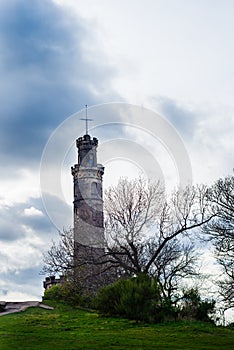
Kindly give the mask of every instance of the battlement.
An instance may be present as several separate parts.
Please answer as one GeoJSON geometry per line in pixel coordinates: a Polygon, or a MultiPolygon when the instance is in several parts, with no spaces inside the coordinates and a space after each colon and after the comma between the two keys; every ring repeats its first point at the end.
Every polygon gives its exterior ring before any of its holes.
{"type": "Polygon", "coordinates": [[[53,286],[58,284],[62,284],[64,281],[64,276],[59,276],[61,277],[57,278],[54,276],[50,276],[45,278],[45,281],[43,281],[43,286],[45,290],[47,290],[53,286]]]}
{"type": "Polygon", "coordinates": [[[84,135],[83,137],[79,137],[76,141],[76,144],[77,148],[90,147],[98,146],[98,139],[94,137],[93,136],[93,140],[90,136],[91,135],[84,135]]]}

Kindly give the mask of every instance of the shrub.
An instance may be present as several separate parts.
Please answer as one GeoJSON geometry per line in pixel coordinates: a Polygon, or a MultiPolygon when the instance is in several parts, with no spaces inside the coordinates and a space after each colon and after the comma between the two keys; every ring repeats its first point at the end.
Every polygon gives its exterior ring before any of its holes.
{"type": "Polygon", "coordinates": [[[192,319],[200,321],[212,321],[210,315],[214,313],[215,311],[215,302],[214,300],[208,301],[209,300],[202,301],[201,297],[197,289],[192,288],[184,292],[182,299],[184,302],[183,306],[182,306],[180,314],[183,318],[192,319]]]}
{"type": "Polygon", "coordinates": [[[50,288],[44,291],[43,301],[44,300],[61,301],[63,300],[63,292],[62,285],[55,285],[50,288]]]}
{"type": "Polygon", "coordinates": [[[163,299],[160,304],[156,306],[154,314],[154,321],[155,323],[160,322],[169,321],[173,321],[177,320],[178,316],[178,308],[171,303],[173,302],[169,299],[163,299]]]}
{"type": "Polygon", "coordinates": [[[85,307],[90,306],[90,298],[86,295],[87,296],[83,295],[82,294],[78,288],[71,282],[65,281],[64,283],[55,285],[50,288],[47,290],[45,290],[43,300],[51,300],[59,302],[59,301],[64,302],[70,305],[83,306],[85,307]]]}
{"type": "Polygon", "coordinates": [[[160,307],[160,299],[161,301],[160,291],[157,282],[144,273],[128,279],[121,279],[113,284],[103,288],[99,291],[95,301],[96,307],[101,313],[126,317],[138,321],[153,321],[155,318],[155,313],[160,307]]]}
{"type": "Polygon", "coordinates": [[[121,284],[123,284],[123,280],[119,280],[119,281],[113,284],[114,285],[109,285],[99,290],[96,298],[95,299],[95,306],[101,313],[110,315],[114,315],[118,314],[117,309],[120,302],[121,294],[121,284]]]}
{"type": "Polygon", "coordinates": [[[197,309],[196,315],[196,319],[202,321],[208,322],[212,322],[211,316],[215,311],[215,301],[213,300],[210,301],[206,300],[205,301],[201,301],[197,309]]]}

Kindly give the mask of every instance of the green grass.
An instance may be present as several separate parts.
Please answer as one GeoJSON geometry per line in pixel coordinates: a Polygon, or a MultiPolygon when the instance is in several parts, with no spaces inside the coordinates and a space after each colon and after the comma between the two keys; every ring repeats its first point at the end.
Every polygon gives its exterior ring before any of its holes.
{"type": "Polygon", "coordinates": [[[234,348],[234,331],[230,329],[222,327],[216,327],[212,325],[204,323],[175,322],[163,324],[153,325],[136,324],[135,322],[117,318],[109,318],[101,317],[94,313],[78,309],[74,309],[60,305],[52,311],[36,308],[29,309],[23,313],[7,315],[0,317],[0,350],[22,349],[43,350],[50,350],[100,349],[104,350],[115,349],[122,350],[135,349],[157,349],[161,350],[166,349],[178,349],[195,350],[208,349],[212,350],[219,349],[226,350],[234,348]]]}

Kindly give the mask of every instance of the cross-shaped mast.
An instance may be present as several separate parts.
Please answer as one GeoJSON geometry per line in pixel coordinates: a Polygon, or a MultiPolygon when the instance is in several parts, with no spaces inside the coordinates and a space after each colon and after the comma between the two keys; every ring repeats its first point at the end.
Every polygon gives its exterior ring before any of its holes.
{"type": "Polygon", "coordinates": [[[88,116],[87,107],[88,109],[87,103],[85,106],[86,110],[86,114],[85,118],[81,118],[81,120],[85,120],[86,122],[86,135],[88,135],[88,121],[92,121],[92,119],[89,119],[88,116]]]}

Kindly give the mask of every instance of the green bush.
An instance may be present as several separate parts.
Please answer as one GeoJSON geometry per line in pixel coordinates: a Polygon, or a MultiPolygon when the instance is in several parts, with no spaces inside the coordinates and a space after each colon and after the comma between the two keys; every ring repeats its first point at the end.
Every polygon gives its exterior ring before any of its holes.
{"type": "Polygon", "coordinates": [[[156,312],[160,310],[161,301],[160,290],[156,281],[145,274],[140,274],[139,276],[126,279],[121,279],[113,284],[103,288],[99,292],[94,303],[99,311],[104,314],[121,316],[138,321],[145,321],[149,322],[155,320],[156,312]]]}
{"type": "Polygon", "coordinates": [[[58,284],[53,286],[44,292],[43,300],[50,300],[59,302],[63,302],[67,304],[75,306],[90,307],[92,306],[92,299],[89,295],[85,294],[83,294],[80,290],[75,284],[74,282],[70,281],[65,281],[61,284],[58,284]]]}
{"type": "Polygon", "coordinates": [[[120,299],[121,293],[120,291],[123,280],[119,280],[119,281],[112,285],[109,285],[105,287],[100,289],[94,302],[95,306],[101,313],[111,315],[116,315],[117,313],[118,304],[120,303],[120,299]]]}
{"type": "Polygon", "coordinates": [[[215,306],[215,301],[213,300],[210,301],[206,300],[205,301],[201,301],[197,309],[196,316],[196,320],[208,322],[211,322],[212,320],[210,314],[211,316],[214,312],[215,306]]]}
{"type": "Polygon", "coordinates": [[[208,301],[208,300],[203,301],[199,293],[198,289],[197,289],[192,288],[186,291],[185,290],[183,297],[182,296],[183,303],[180,314],[182,318],[186,318],[192,320],[196,320],[200,321],[211,322],[212,320],[210,316],[211,315],[215,312],[215,301],[213,300],[208,301]]]}
{"type": "Polygon", "coordinates": [[[43,301],[44,300],[61,301],[64,299],[63,290],[62,285],[58,285],[60,284],[56,285],[55,285],[48,289],[44,291],[43,301]]]}
{"type": "Polygon", "coordinates": [[[165,299],[161,300],[161,302],[162,303],[155,308],[154,317],[154,321],[155,323],[159,322],[170,321],[176,321],[178,317],[178,308],[171,303],[173,302],[169,299],[165,299]]]}

